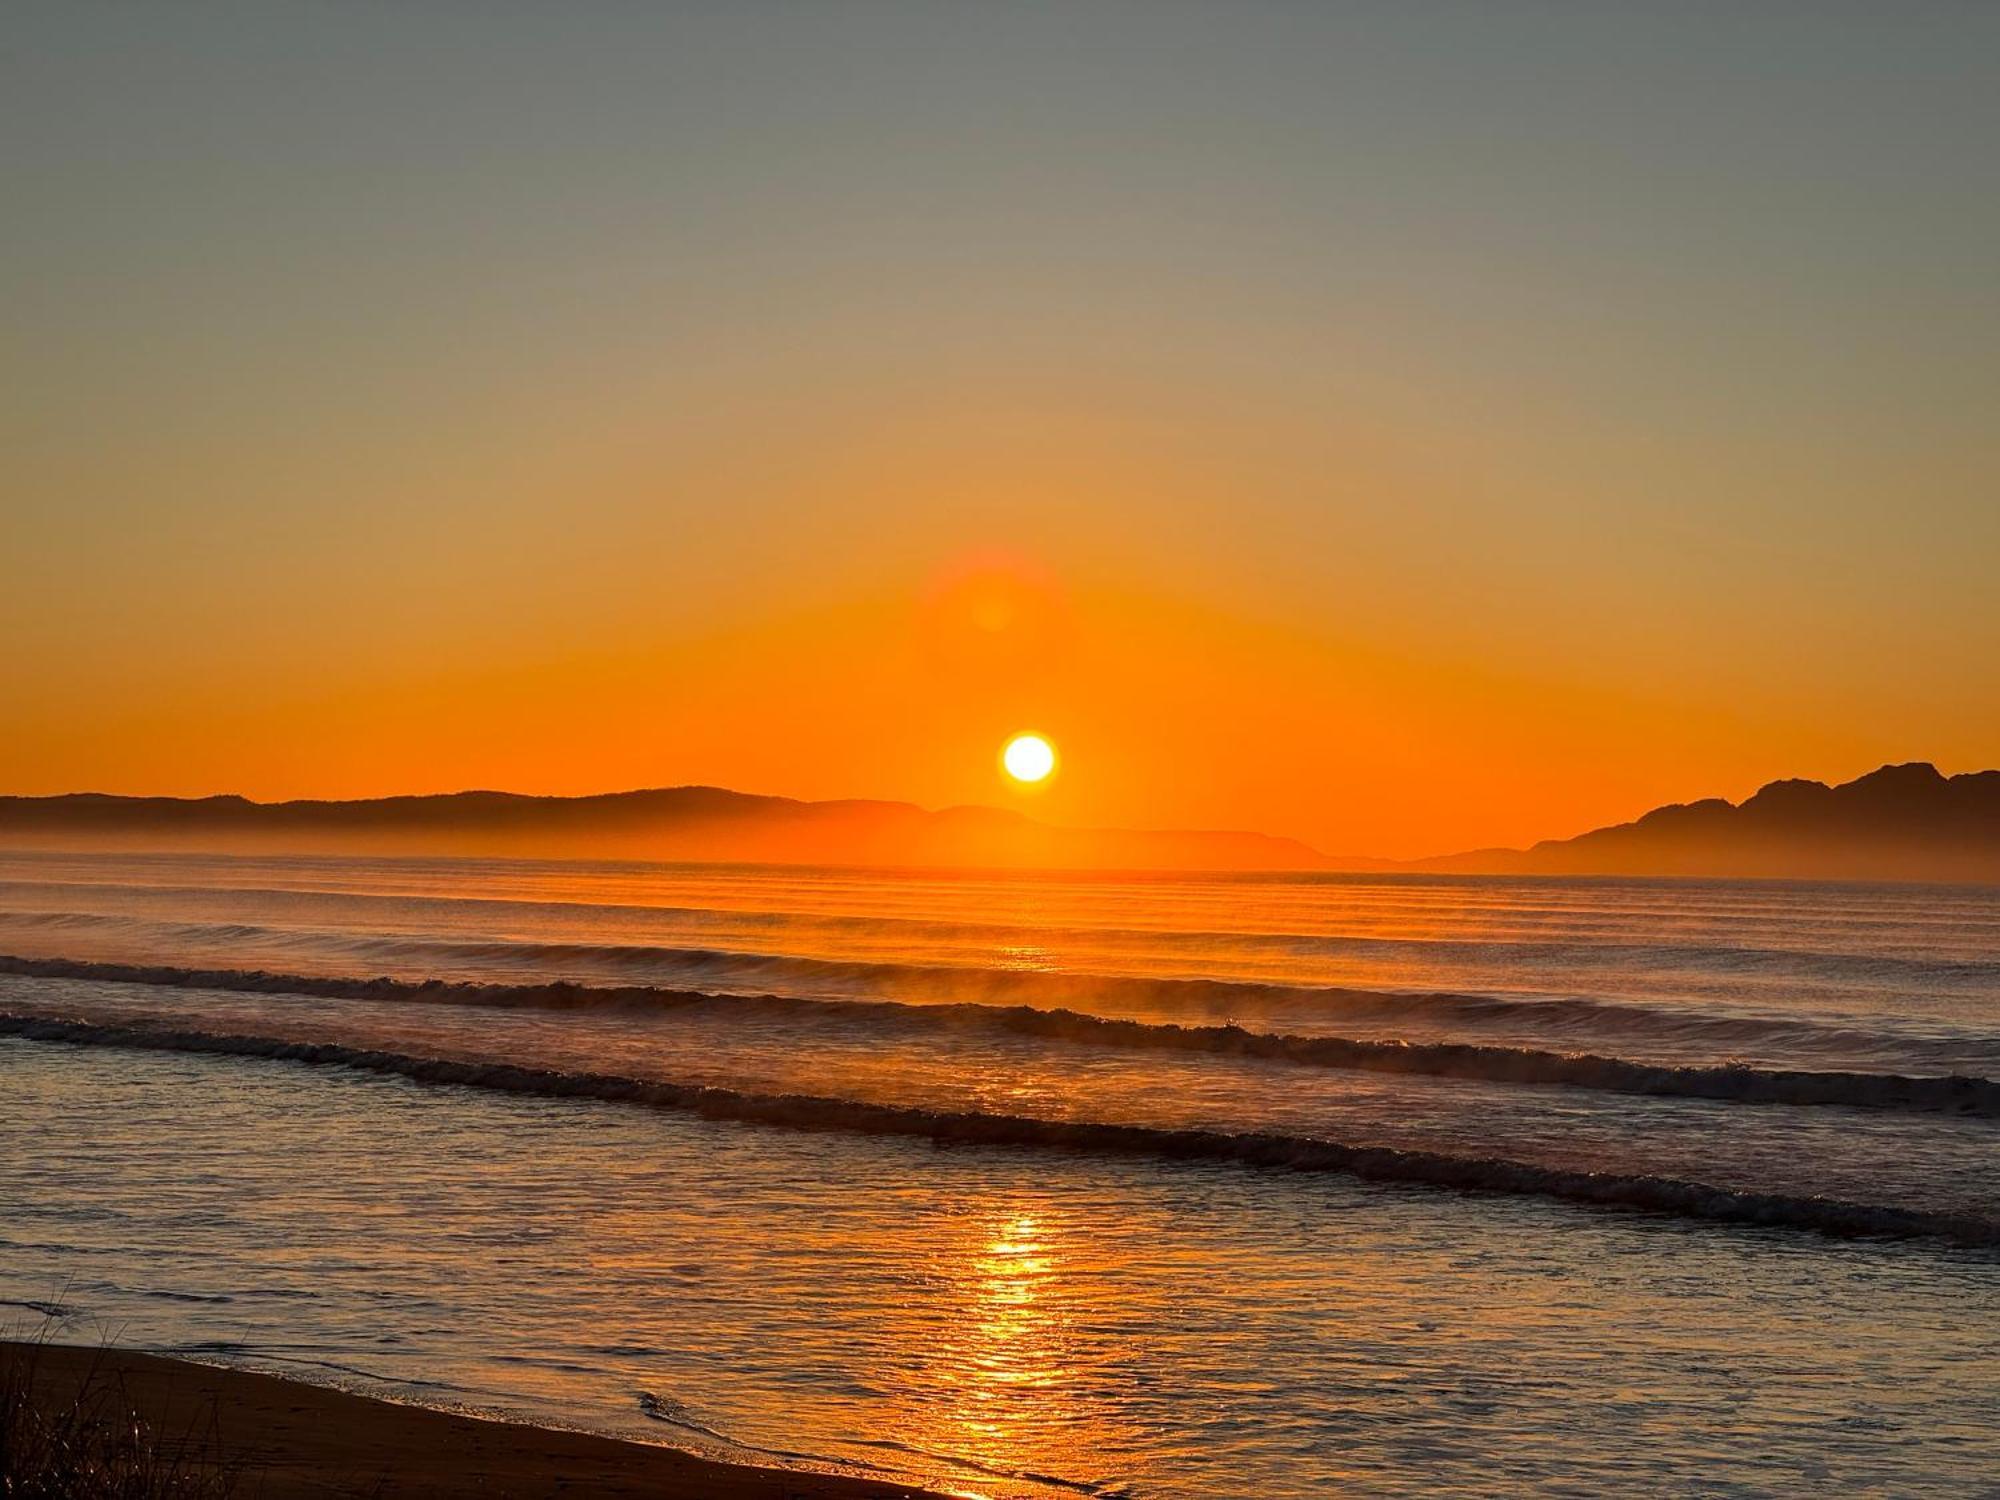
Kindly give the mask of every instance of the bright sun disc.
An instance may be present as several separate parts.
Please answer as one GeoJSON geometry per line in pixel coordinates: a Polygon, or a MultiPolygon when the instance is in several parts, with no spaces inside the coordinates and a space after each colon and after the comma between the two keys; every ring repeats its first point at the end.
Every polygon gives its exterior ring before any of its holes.
{"type": "Polygon", "coordinates": [[[1008,775],[1017,781],[1025,783],[1037,783],[1048,777],[1055,767],[1056,758],[1053,746],[1040,735],[1025,733],[1016,736],[1008,742],[1002,753],[1002,763],[1008,775]]]}

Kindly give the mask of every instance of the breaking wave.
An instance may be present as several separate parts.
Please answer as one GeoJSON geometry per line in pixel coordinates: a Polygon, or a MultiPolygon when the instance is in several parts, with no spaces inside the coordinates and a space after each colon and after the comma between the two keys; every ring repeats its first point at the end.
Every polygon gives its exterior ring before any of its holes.
{"type": "MultiPolygon", "coordinates": [[[[1627,1000],[1411,990],[1182,976],[1142,976],[1039,969],[826,958],[691,947],[446,940],[337,934],[215,924],[149,924],[155,937],[255,950],[279,961],[332,946],[349,961],[425,969],[524,969],[541,977],[566,970],[604,988],[656,989],[661,994],[699,985],[736,992],[774,988],[815,998],[886,998],[1149,1016],[1188,1015],[1225,1020],[1276,1012],[1316,1030],[1321,1020],[1461,1027],[1526,1026],[1545,1033],[1632,1037],[1724,1050],[1765,1045],[1846,1049],[1892,1043],[1897,1052],[1962,1066],[1968,1041],[1884,1034],[1826,1021],[1736,1012],[1700,1012],[1627,1000]]],[[[36,925],[54,928],[130,922],[128,918],[74,914],[36,914],[36,925]]],[[[2000,1039],[1973,1039],[1971,1046],[2000,1055],[2000,1039]]],[[[129,965],[135,983],[147,972],[176,973],[129,965]]],[[[533,982],[522,988],[560,990],[566,985],[533,982]]]]}
{"type": "Polygon", "coordinates": [[[1753,1192],[1666,1177],[1571,1170],[1505,1159],[1356,1144],[1295,1135],[1065,1121],[1020,1115],[930,1109],[809,1095],[758,1093],[605,1074],[556,1071],[503,1063],[431,1058],[347,1046],[185,1030],[118,1026],[0,1013],[0,1034],[38,1042],[276,1060],[518,1095],[632,1104],[717,1120],[810,1131],[925,1140],[944,1146],[1000,1146],[1349,1175],[1363,1180],[1496,1194],[1523,1195],[1593,1206],[1639,1210],[1738,1225],[1800,1229],[1838,1237],[1930,1238],[1983,1248],[2000,1247],[2000,1222],[1980,1217],[1819,1197],[1753,1192]]]}
{"type": "Polygon", "coordinates": [[[1236,1024],[1186,1025],[1106,1017],[1069,1010],[967,1003],[912,1005],[889,1001],[823,1000],[769,994],[740,996],[649,986],[600,987],[563,983],[517,985],[304,976],[242,970],[208,970],[0,956],[0,974],[380,1002],[585,1011],[713,1012],[732,1017],[764,1016],[854,1022],[900,1033],[969,1030],[1123,1049],[1187,1052],[1335,1068],[1762,1105],[1823,1105],[1949,1113],[2000,1119],[2000,1082],[1966,1075],[1929,1076],[1826,1070],[1770,1070],[1741,1065],[1703,1066],[1659,1064],[1601,1055],[1471,1043],[1390,1041],[1255,1031],[1236,1024]]]}

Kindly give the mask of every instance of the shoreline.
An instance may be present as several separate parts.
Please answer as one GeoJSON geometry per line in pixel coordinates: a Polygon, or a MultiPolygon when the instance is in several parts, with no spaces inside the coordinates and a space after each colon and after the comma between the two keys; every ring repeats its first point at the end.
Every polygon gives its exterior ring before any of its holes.
{"type": "Polygon", "coordinates": [[[0,1386],[24,1372],[35,1410],[61,1413],[82,1398],[98,1420],[127,1424],[135,1414],[165,1452],[211,1483],[234,1476],[228,1492],[239,1500],[304,1500],[308,1496],[441,1497],[645,1496],[653,1500],[946,1500],[937,1493],[893,1482],[814,1471],[732,1463],[665,1446],[398,1403],[264,1373],[117,1348],[0,1340],[0,1386]]]}

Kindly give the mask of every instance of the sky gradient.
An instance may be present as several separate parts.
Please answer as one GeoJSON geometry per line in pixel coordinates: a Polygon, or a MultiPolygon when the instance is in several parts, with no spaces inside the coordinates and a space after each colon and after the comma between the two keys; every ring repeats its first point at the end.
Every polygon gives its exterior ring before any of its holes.
{"type": "Polygon", "coordinates": [[[2000,763],[2000,87],[2000,7],[1963,4],[1567,5],[13,5],[0,48],[0,452],[0,791],[353,796],[485,786],[559,793],[702,781],[779,794],[1015,804],[1062,823],[1259,827],[1339,852],[1409,855],[1569,834],[1667,802],[1921,757],[1954,771],[2000,763]],[[1023,728],[1061,746],[1062,774],[1034,793],[1004,786],[994,756],[1023,728]]]}

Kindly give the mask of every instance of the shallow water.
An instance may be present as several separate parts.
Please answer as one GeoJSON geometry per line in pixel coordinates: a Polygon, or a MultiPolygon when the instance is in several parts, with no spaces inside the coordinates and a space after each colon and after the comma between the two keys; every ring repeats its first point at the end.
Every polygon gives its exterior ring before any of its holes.
{"type": "Polygon", "coordinates": [[[0,1009],[23,1034],[1,1039],[0,1298],[65,1304],[65,1333],[207,1354],[395,1392],[674,1441],[880,1466],[973,1494],[1576,1493],[1981,1492],[2000,1467],[2000,1115],[1973,1084],[2000,1065],[2000,894],[1990,890],[1497,879],[960,880],[629,865],[0,855],[0,952],[53,962],[0,974],[0,1009]],[[310,1067],[261,1055],[302,1041],[335,1048],[310,1067]],[[1015,1144],[1048,1120],[1077,1127],[1060,1147],[1015,1144]],[[507,988],[367,986],[379,974],[507,988]],[[453,1085],[419,1082],[429,1058],[464,1062],[453,1085]],[[1554,1057],[1563,1081],[1522,1081],[1533,1055],[1554,1057]],[[1385,1058],[1333,1039],[1419,1043],[1385,1058]],[[688,1086],[733,1090],[725,1119],[688,1086]]]}

